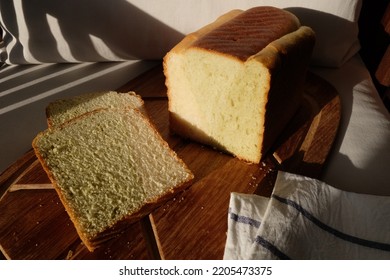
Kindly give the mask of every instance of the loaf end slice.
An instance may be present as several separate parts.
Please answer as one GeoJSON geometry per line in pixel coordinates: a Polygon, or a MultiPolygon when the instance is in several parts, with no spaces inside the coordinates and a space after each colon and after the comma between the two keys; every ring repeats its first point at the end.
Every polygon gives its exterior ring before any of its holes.
{"type": "Polygon", "coordinates": [[[74,225],[81,239],[88,249],[92,251],[102,243],[114,236],[124,228],[149,213],[160,204],[188,186],[194,178],[192,173],[183,162],[161,137],[147,118],[136,109],[101,109],[83,115],[58,127],[51,128],[37,135],[32,144],[38,158],[53,184],[74,225]]]}
{"type": "Polygon", "coordinates": [[[108,91],[104,92],[96,92],[88,93],[64,99],[57,100],[52,102],[47,106],[46,111],[47,122],[49,127],[53,126],[57,126],[62,124],[85,113],[99,109],[110,108],[136,108],[146,114],[142,98],[134,92],[120,93],[113,91],[108,91]]]}

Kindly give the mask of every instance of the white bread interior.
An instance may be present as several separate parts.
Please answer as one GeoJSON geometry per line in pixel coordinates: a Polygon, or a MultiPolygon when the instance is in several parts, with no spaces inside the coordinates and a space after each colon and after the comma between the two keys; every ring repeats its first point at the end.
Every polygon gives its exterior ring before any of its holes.
{"type": "Polygon", "coordinates": [[[136,109],[101,109],[83,115],[60,126],[54,127],[40,133],[33,141],[33,147],[37,156],[48,175],[77,230],[81,240],[91,252],[103,242],[112,237],[124,226],[139,219],[147,214],[162,202],[187,186],[193,178],[193,174],[182,161],[161,137],[146,117],[136,109]]]}

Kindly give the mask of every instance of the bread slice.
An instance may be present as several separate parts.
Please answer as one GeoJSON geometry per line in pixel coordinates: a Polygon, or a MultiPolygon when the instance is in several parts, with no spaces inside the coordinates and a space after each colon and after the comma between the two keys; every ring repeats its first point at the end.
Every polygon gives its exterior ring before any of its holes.
{"type": "Polygon", "coordinates": [[[237,10],[228,13],[209,25],[187,36],[164,57],[164,71],[168,93],[171,130],[181,135],[215,147],[250,162],[258,163],[299,107],[301,101],[305,76],[315,41],[314,32],[308,27],[300,26],[299,20],[292,14],[284,10],[271,7],[257,7],[244,12],[237,10]]]}
{"type": "Polygon", "coordinates": [[[46,109],[47,122],[49,127],[60,125],[74,118],[91,111],[104,108],[136,108],[146,114],[143,99],[134,92],[118,93],[113,91],[88,93],[65,99],[57,100],[49,104],[46,109]]]}
{"type": "Polygon", "coordinates": [[[47,173],[78,232],[81,239],[89,250],[93,251],[100,244],[113,236],[124,227],[146,215],[161,203],[189,185],[194,176],[184,163],[175,153],[162,138],[147,118],[137,110],[130,109],[101,109],[90,112],[72,120],[60,126],[50,128],[38,134],[32,144],[38,158],[47,173]]]}

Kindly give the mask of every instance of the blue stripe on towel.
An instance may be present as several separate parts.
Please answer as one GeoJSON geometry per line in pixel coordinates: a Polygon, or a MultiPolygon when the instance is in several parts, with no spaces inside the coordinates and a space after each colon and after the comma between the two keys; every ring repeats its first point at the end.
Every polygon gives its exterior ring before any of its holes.
{"type": "Polygon", "coordinates": [[[281,251],[274,245],[260,236],[257,236],[255,240],[255,242],[263,247],[269,251],[273,254],[280,259],[285,260],[290,260],[291,258],[289,257],[281,251]]]}
{"type": "Polygon", "coordinates": [[[247,224],[256,228],[259,228],[261,223],[260,221],[244,216],[241,216],[231,212],[231,209],[229,209],[230,216],[230,220],[231,219],[239,223],[247,224]]]}
{"type": "Polygon", "coordinates": [[[382,243],[364,239],[349,235],[339,231],[325,224],[319,220],[310,213],[299,204],[291,200],[277,196],[278,195],[272,195],[272,197],[285,204],[294,208],[299,212],[305,217],[316,225],[323,230],[343,240],[363,246],[380,250],[386,251],[390,251],[390,244],[382,243]]]}

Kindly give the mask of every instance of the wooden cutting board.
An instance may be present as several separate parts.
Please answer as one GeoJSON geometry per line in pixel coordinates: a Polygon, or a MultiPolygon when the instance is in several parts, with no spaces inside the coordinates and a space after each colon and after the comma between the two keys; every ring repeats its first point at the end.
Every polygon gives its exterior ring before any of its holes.
{"type": "Polygon", "coordinates": [[[210,148],[171,134],[169,130],[166,91],[162,69],[158,66],[134,79],[117,90],[124,92],[132,90],[143,96],[149,116],[163,137],[195,174],[196,179],[192,186],[158,208],[147,217],[132,225],[120,235],[91,254],[82,243],[40,164],[31,150],[0,175],[0,249],[6,259],[196,259],[222,259],[226,237],[228,204],[231,192],[253,193],[269,196],[278,170],[283,170],[313,177],[319,178],[337,132],[340,118],[340,103],[337,91],[325,81],[312,73],[308,73],[302,105],[297,114],[262,162],[258,164],[249,164],[210,148]]]}

